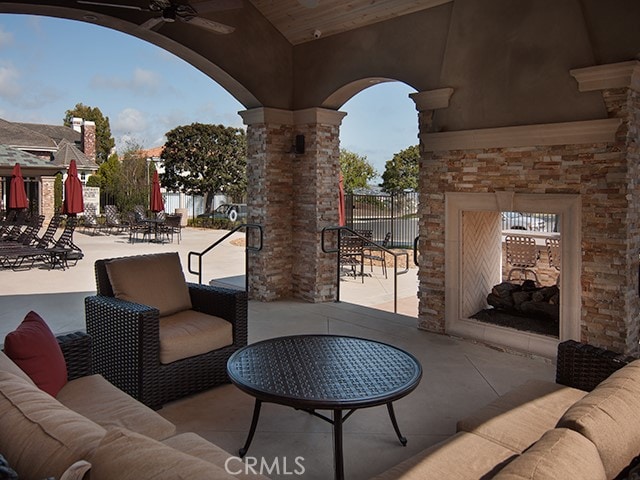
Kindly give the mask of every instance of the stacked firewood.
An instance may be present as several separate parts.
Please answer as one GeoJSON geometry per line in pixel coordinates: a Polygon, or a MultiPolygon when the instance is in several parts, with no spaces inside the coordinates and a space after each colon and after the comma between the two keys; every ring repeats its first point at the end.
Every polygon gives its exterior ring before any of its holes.
{"type": "Polygon", "coordinates": [[[487,302],[495,308],[533,317],[547,318],[556,322],[559,322],[560,291],[557,285],[549,286],[537,287],[534,281],[530,280],[526,280],[521,284],[503,282],[493,287],[491,292],[487,298],[487,302]]]}

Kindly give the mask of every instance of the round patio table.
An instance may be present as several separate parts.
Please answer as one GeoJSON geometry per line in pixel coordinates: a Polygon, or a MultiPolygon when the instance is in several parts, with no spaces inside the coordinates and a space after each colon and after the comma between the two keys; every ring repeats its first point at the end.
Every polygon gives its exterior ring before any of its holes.
{"type": "Polygon", "coordinates": [[[396,419],[392,402],[405,396],[416,388],[422,377],[421,365],[414,356],[396,347],[383,343],[361,338],[332,335],[296,335],[269,339],[246,346],[234,353],[228,360],[227,368],[230,379],[236,386],[256,399],[250,430],[244,446],[239,451],[241,458],[247,453],[257,426],[262,402],[276,403],[303,410],[332,424],[334,437],[334,460],[335,478],[340,480],[344,478],[342,435],[343,422],[357,409],[382,405],[386,405],[394,429],[402,445],[406,445],[407,441],[400,432],[396,419]],[[319,413],[315,410],[332,410],[332,418],[319,413]]]}

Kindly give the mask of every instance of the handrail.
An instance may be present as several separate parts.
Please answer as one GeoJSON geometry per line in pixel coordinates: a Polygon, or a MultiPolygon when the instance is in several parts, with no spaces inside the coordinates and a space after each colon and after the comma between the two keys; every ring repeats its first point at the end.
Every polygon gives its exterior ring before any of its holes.
{"type": "Polygon", "coordinates": [[[189,273],[196,275],[198,275],[198,283],[202,285],[202,257],[233,234],[234,233],[242,229],[248,229],[246,230],[257,229],[259,232],[259,246],[250,246],[248,242],[245,242],[245,289],[248,293],[249,288],[248,251],[261,251],[263,244],[263,227],[259,224],[241,224],[230,231],[211,245],[201,252],[194,252],[192,251],[188,253],[188,264],[187,268],[189,273]],[[192,256],[198,257],[198,270],[194,271],[192,268],[192,256]]]}
{"type": "Polygon", "coordinates": [[[321,248],[324,253],[337,253],[336,293],[336,302],[340,302],[340,258],[339,254],[341,243],[342,232],[349,232],[350,235],[363,239],[368,246],[373,246],[393,256],[394,260],[394,313],[397,313],[397,276],[406,273],[410,270],[408,266],[409,261],[408,252],[394,252],[383,246],[365,237],[348,227],[342,226],[330,226],[322,229],[321,234],[321,248]],[[325,238],[325,232],[330,231],[337,231],[337,248],[333,249],[327,249],[325,238]],[[398,263],[396,258],[400,256],[404,256],[406,260],[406,268],[398,273],[397,267],[398,263]]]}
{"type": "Polygon", "coordinates": [[[418,256],[418,248],[419,236],[416,236],[413,243],[413,261],[415,265],[419,267],[418,256]]]}

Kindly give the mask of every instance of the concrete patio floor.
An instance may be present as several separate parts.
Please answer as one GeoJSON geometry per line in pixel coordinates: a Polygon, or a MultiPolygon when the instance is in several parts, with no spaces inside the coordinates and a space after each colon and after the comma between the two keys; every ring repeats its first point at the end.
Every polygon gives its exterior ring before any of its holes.
{"type": "MultiPolygon", "coordinates": [[[[554,380],[554,365],[547,359],[506,352],[467,340],[420,331],[416,327],[416,276],[414,270],[399,277],[398,315],[380,308],[392,309],[393,280],[387,281],[376,271],[364,280],[350,278],[341,283],[343,301],[314,304],[291,300],[266,303],[249,301],[249,342],[276,336],[303,333],[326,333],[358,336],[386,342],[407,350],[418,358],[423,368],[423,378],[416,390],[394,404],[400,428],[409,441],[405,448],[398,443],[384,406],[358,410],[344,424],[345,477],[352,480],[367,479],[454,433],[456,421],[530,378],[554,380]]],[[[94,259],[161,251],[178,251],[186,271],[188,251],[204,249],[227,232],[189,228],[184,230],[181,244],[128,243],[126,236],[91,236],[76,232],[75,239],[86,255],[77,266],[65,271],[32,269],[27,271],[0,270],[2,289],[0,296],[0,338],[17,326],[29,309],[37,310],[49,323],[56,333],[84,328],[84,297],[95,292],[93,265],[94,259]]],[[[272,478],[330,479],[333,475],[333,445],[330,425],[306,413],[275,404],[264,404],[257,431],[248,455],[280,466],[280,472],[268,474],[272,478]],[[296,456],[304,468],[304,475],[294,475],[296,456]]],[[[233,454],[243,445],[251,420],[254,399],[230,384],[164,405],[159,413],[176,424],[179,430],[196,432],[233,454]]],[[[244,273],[243,248],[224,242],[204,263],[204,279],[219,278],[236,283],[244,273]]],[[[195,276],[186,274],[188,280],[193,281],[195,276]]]]}

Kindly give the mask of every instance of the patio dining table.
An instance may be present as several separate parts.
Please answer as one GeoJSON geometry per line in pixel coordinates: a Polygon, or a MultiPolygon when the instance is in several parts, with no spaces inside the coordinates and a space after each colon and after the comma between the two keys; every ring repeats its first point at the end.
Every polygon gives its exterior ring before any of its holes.
{"type": "Polygon", "coordinates": [[[145,218],[140,221],[145,224],[149,226],[149,228],[153,230],[154,234],[153,239],[149,241],[160,242],[159,235],[160,227],[165,221],[164,219],[152,218],[145,218]]]}
{"type": "Polygon", "coordinates": [[[382,405],[386,405],[392,425],[401,444],[406,446],[407,440],[400,432],[393,407],[393,402],[407,395],[417,387],[422,377],[422,367],[414,356],[392,345],[362,338],[332,335],[295,335],[269,339],[246,346],[234,353],[228,360],[227,369],[231,382],[256,399],[252,421],[245,445],[238,451],[241,458],[246,454],[254,436],[263,402],[277,403],[305,411],[333,425],[334,449],[334,472],[336,480],[344,480],[343,443],[343,424],[357,409],[382,405]],[[321,414],[316,410],[332,410],[332,418],[321,414]]]}

